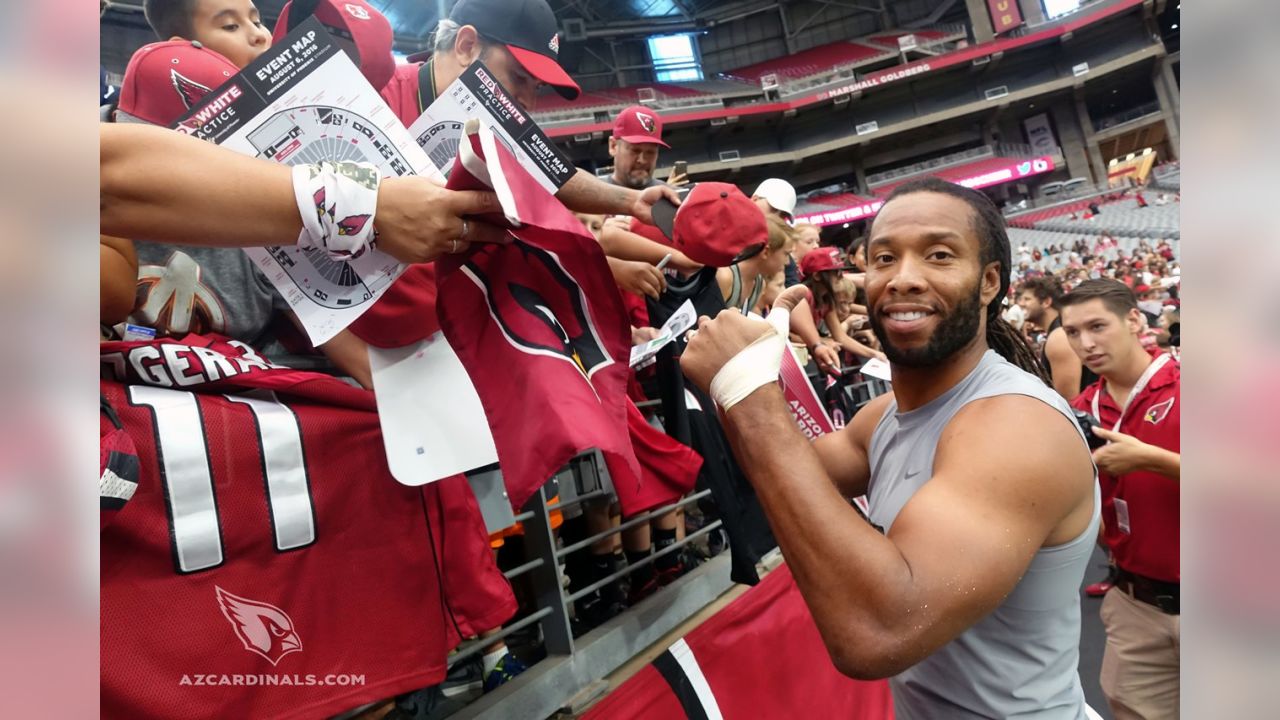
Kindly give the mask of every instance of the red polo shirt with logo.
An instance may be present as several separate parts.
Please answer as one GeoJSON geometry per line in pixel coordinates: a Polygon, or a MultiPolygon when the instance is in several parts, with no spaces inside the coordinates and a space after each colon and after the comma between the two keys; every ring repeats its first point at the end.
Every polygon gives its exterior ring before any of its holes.
{"type": "MultiPolygon", "coordinates": [[[[1104,538],[1119,568],[1160,581],[1180,582],[1180,526],[1179,521],[1180,481],[1149,471],[1136,471],[1118,476],[1099,473],[1103,499],[1104,538]],[[1128,532],[1122,529],[1117,512],[1117,500],[1128,515],[1128,532]]],[[[1171,357],[1132,401],[1118,432],[1132,436],[1143,442],[1180,454],[1180,365],[1171,357]]],[[[1102,379],[1086,388],[1071,404],[1076,408],[1091,412],[1094,395],[1099,397],[1099,423],[1107,429],[1114,428],[1122,410],[1104,389],[1106,380],[1102,379]]]]}

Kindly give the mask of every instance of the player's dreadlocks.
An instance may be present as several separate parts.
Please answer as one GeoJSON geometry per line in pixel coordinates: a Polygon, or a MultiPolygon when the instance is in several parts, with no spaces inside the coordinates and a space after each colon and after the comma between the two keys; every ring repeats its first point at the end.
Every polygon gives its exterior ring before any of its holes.
{"type": "Polygon", "coordinates": [[[973,225],[981,247],[980,261],[983,267],[994,261],[1000,263],[1000,290],[987,308],[986,340],[988,345],[1007,360],[1051,385],[1049,377],[1036,356],[1020,333],[1004,320],[1000,312],[1002,299],[1007,295],[1010,284],[1011,248],[1003,216],[991,200],[979,192],[932,176],[901,184],[885,200],[886,205],[899,196],[922,192],[930,192],[947,195],[964,201],[973,211],[973,225]]]}

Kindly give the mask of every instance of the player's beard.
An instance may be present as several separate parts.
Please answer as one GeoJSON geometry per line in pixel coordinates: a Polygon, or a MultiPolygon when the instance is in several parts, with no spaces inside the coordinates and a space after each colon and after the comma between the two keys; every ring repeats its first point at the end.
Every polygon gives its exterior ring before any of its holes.
{"type": "Polygon", "coordinates": [[[974,340],[980,323],[980,315],[983,310],[979,284],[975,282],[973,289],[951,312],[941,318],[935,330],[923,346],[916,348],[901,348],[893,345],[883,327],[879,312],[874,310],[869,317],[874,334],[879,341],[886,356],[892,364],[907,367],[930,367],[937,366],[974,340]]]}

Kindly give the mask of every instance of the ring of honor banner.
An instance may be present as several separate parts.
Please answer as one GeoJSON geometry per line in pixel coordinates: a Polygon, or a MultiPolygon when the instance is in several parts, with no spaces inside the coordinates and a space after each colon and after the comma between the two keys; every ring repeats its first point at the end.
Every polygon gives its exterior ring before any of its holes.
{"type": "Polygon", "coordinates": [[[1023,18],[1016,0],[987,0],[989,10],[994,32],[997,35],[1005,33],[1023,24],[1023,18]]]}
{"type": "MultiPolygon", "coordinates": [[[[422,174],[441,177],[398,119],[321,24],[312,17],[210,94],[174,124],[175,129],[243,153],[291,165],[327,160],[368,162],[378,167],[384,177],[422,174]]],[[[405,269],[396,259],[375,250],[350,261],[332,261],[323,249],[302,250],[292,245],[244,249],[295,312],[315,345],[326,342],[367,310],[405,269]]]]}

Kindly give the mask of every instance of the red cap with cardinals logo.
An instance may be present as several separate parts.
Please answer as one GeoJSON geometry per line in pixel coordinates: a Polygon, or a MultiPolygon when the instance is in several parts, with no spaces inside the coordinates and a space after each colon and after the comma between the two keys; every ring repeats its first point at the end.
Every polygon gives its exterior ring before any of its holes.
{"type": "Polygon", "coordinates": [[[618,114],[615,120],[613,131],[614,137],[632,144],[656,144],[669,149],[669,145],[662,141],[661,137],[663,125],[662,121],[656,112],[644,106],[633,106],[625,109],[618,114]]]}
{"type": "Polygon", "coordinates": [[[194,41],[176,40],[148,44],[139,49],[131,58],[122,81],[118,110],[133,118],[157,125],[168,126],[198,104],[207,93],[216,88],[238,73],[238,69],[226,58],[194,41]]]}
{"type": "Polygon", "coordinates": [[[855,267],[839,262],[839,249],[832,247],[818,247],[806,254],[800,263],[799,270],[801,277],[810,278],[822,272],[834,270],[855,270],[855,267]]]}
{"type": "Polygon", "coordinates": [[[733,184],[712,182],[702,182],[678,189],[682,204],[678,208],[665,200],[657,202],[652,209],[654,224],[672,241],[672,245],[696,262],[715,267],[725,267],[746,259],[760,252],[768,242],[768,228],[763,212],[733,184]]]}
{"type": "Polygon", "coordinates": [[[278,42],[291,30],[312,15],[329,31],[375,89],[379,91],[389,82],[395,71],[395,60],[393,54],[393,32],[388,19],[363,0],[290,0],[282,9],[273,32],[273,42],[278,42]]]}

